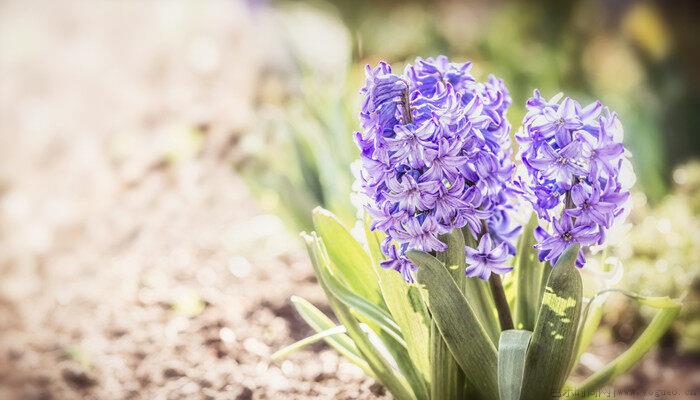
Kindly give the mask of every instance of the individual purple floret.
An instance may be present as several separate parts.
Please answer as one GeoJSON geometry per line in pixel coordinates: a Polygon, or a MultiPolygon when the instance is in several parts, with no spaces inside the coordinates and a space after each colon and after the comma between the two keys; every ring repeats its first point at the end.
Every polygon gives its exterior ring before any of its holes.
{"type": "Polygon", "coordinates": [[[482,236],[476,249],[467,246],[465,250],[466,261],[469,266],[466,269],[466,275],[470,277],[478,277],[484,280],[488,280],[492,272],[502,274],[512,271],[512,267],[504,264],[509,256],[507,244],[504,242],[494,247],[490,235],[487,233],[482,236]]]}
{"type": "Polygon", "coordinates": [[[621,180],[621,168],[629,165],[622,142],[622,128],[616,114],[597,101],[585,107],[568,97],[560,101],[556,98],[546,101],[537,89],[526,104],[528,111],[524,119],[522,130],[515,136],[520,145],[520,156],[528,172],[521,186],[540,219],[540,226],[536,232],[540,259],[555,264],[559,257],[570,245],[578,242],[582,247],[577,259],[577,265],[582,267],[585,262],[583,246],[603,243],[606,230],[610,228],[615,218],[623,212],[623,205],[629,196],[629,192],[621,180]]]}
{"type": "Polygon", "coordinates": [[[354,134],[360,153],[360,165],[356,184],[365,207],[373,219],[372,229],[378,229],[389,235],[380,248],[388,260],[381,263],[382,267],[397,270],[408,282],[413,281],[414,266],[405,256],[406,250],[443,251],[447,247],[439,239],[439,235],[464,227],[477,239],[485,222],[489,229],[489,242],[495,241],[497,249],[504,249],[504,257],[514,253],[513,241],[518,229],[508,218],[515,189],[512,182],[514,167],[510,159],[510,126],[504,115],[512,101],[502,81],[492,76],[484,83],[477,82],[470,72],[471,63],[451,63],[445,56],[418,60],[412,65],[408,65],[403,74],[395,74],[389,65],[381,61],[375,69],[367,67],[360,118],[363,131],[354,134]]]}

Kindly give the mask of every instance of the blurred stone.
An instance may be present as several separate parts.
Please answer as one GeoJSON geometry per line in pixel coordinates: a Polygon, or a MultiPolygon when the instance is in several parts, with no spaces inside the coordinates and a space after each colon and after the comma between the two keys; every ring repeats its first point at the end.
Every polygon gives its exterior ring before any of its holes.
{"type": "Polygon", "coordinates": [[[253,395],[253,391],[249,388],[245,386],[243,386],[237,396],[236,395],[236,400],[251,400],[253,395]]]}
{"type": "Polygon", "coordinates": [[[85,389],[93,386],[97,384],[96,378],[89,373],[77,367],[71,366],[65,368],[61,371],[61,375],[65,382],[71,386],[78,389],[85,389]]]}

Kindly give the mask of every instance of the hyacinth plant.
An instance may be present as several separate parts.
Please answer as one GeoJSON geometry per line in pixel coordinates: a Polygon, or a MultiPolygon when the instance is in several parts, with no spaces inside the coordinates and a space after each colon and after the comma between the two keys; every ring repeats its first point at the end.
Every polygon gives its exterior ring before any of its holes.
{"type": "Polygon", "coordinates": [[[627,351],[580,383],[570,382],[569,376],[600,322],[601,303],[593,298],[583,299],[580,269],[585,267],[587,257],[597,257],[610,228],[624,218],[629,189],[625,176],[630,174],[628,154],[622,143],[622,127],[617,115],[599,102],[584,106],[569,97],[546,100],[537,90],[527,102],[528,112],[515,138],[520,150],[513,155],[511,129],[505,113],[512,102],[504,82],[491,75],[486,82],[478,82],[470,72],[471,63],[452,63],[444,56],[418,60],[399,75],[386,63],[367,69],[360,120],[362,131],[354,133],[361,159],[352,167],[356,176],[354,201],[363,217],[353,235],[328,211],[318,208],[313,213],[315,232],[302,233],[320,284],[340,325],[306,301],[295,296],[291,302],[317,333],[272,355],[277,360],[310,343],[323,340],[385,386],[396,399],[541,399],[564,396],[585,399],[633,366],[659,340],[680,310],[680,302],[667,298],[651,298],[623,293],[659,310],[656,316],[627,351]]]}

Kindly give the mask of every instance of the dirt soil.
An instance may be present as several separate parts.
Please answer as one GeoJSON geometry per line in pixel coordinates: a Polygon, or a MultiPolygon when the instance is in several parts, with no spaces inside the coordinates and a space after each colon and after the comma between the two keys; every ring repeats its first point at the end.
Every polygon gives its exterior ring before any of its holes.
{"type": "MultiPolygon", "coordinates": [[[[324,345],[316,345],[277,365],[269,362],[271,352],[311,333],[287,302],[290,294],[300,294],[327,311],[298,238],[288,232],[279,219],[258,209],[242,182],[232,171],[241,137],[252,126],[257,72],[269,66],[254,11],[238,2],[183,3],[126,1],[42,2],[7,1],[0,3],[0,312],[0,399],[370,399],[390,397],[381,387],[324,345]]],[[[650,360],[653,382],[690,379],[650,360]]]]}
{"type": "Polygon", "coordinates": [[[256,49],[254,18],[243,4],[225,1],[207,3],[137,2],[0,3],[0,141],[0,368],[0,399],[192,399],[379,398],[384,390],[326,347],[317,346],[275,366],[267,360],[273,351],[311,333],[288,304],[290,294],[301,294],[320,306],[324,303],[297,237],[288,233],[278,217],[260,212],[231,167],[238,138],[251,123],[255,78],[266,56],[256,49]]]}

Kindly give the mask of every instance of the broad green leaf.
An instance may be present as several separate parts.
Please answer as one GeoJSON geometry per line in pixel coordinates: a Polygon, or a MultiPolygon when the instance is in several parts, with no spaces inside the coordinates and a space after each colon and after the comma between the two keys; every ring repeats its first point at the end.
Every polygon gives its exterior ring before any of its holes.
{"type": "Polygon", "coordinates": [[[331,268],[335,267],[332,272],[348,285],[350,290],[359,296],[380,307],[384,308],[384,304],[371,260],[369,256],[361,246],[333,214],[322,208],[318,207],[313,210],[313,220],[316,231],[323,240],[327,252],[332,262],[331,268]]]}
{"type": "Polygon", "coordinates": [[[431,368],[428,356],[429,332],[428,325],[429,318],[427,309],[421,298],[417,286],[407,284],[397,271],[382,269],[379,264],[384,258],[380,250],[380,245],[383,235],[379,232],[369,230],[370,222],[365,220],[365,232],[367,244],[378,279],[379,285],[386,304],[393,318],[399,326],[406,344],[406,348],[414,371],[406,373],[418,399],[425,399],[429,398],[427,389],[430,385],[430,374],[431,368]],[[410,374],[416,374],[412,379],[410,374]]]}
{"type": "MultiPolygon", "coordinates": [[[[433,358],[431,364],[441,368],[433,368],[431,382],[433,383],[431,389],[431,399],[462,399],[465,385],[465,377],[464,373],[447,346],[434,321],[431,325],[431,354],[433,358]]],[[[463,287],[467,278],[465,274],[465,266],[464,239],[460,230],[456,229],[449,234],[441,235],[440,240],[448,245],[447,251],[437,253],[437,259],[445,265],[455,281],[458,287],[463,287]]],[[[479,310],[477,308],[476,313],[478,319],[479,310]]]]}
{"type": "Polygon", "coordinates": [[[574,392],[577,395],[595,392],[632,368],[660,339],[669,328],[680,312],[682,305],[679,301],[666,297],[645,297],[629,292],[612,289],[603,292],[617,291],[635,299],[641,304],[656,308],[660,310],[633,344],[624,352],[603,368],[586,379],[574,392]]]}
{"type": "Polygon", "coordinates": [[[527,349],[533,332],[522,330],[506,330],[501,333],[498,351],[498,375],[500,400],[519,400],[523,379],[527,349]]]}
{"type": "Polygon", "coordinates": [[[323,241],[313,233],[311,235],[302,234],[307,246],[319,283],[329,299],[331,307],[342,325],[346,327],[348,335],[352,340],[369,365],[377,379],[382,382],[397,400],[415,400],[416,398],[406,379],[399,371],[392,367],[391,363],[372,342],[348,307],[335,297],[328,287],[323,278],[325,274],[320,273],[322,269],[330,270],[331,266],[329,258],[323,245],[323,241]]]}
{"type": "Polygon", "coordinates": [[[569,369],[575,353],[576,336],[581,308],[582,286],[581,276],[575,265],[576,258],[580,247],[575,244],[565,251],[560,257],[548,280],[540,310],[527,354],[525,371],[521,398],[525,400],[539,400],[558,397],[569,373],[569,369]]]}
{"type": "Polygon", "coordinates": [[[326,269],[320,268],[320,275],[330,292],[339,300],[347,306],[369,320],[375,323],[395,340],[404,347],[407,346],[402,336],[398,325],[387,312],[351,292],[326,269]]]}
{"type": "Polygon", "coordinates": [[[387,350],[396,362],[399,369],[406,378],[417,400],[428,400],[429,398],[426,384],[420,372],[416,367],[407,349],[404,344],[397,342],[394,338],[384,331],[379,331],[378,336],[387,349],[387,350]]]}
{"type": "Polygon", "coordinates": [[[300,350],[306,346],[313,344],[328,337],[335,335],[344,334],[346,331],[345,327],[341,326],[335,326],[331,328],[317,333],[296,342],[277,351],[271,355],[272,361],[277,361],[290,355],[300,350]]]}
{"type": "Polygon", "coordinates": [[[430,398],[434,399],[456,400],[464,398],[465,375],[461,368],[456,361],[446,344],[436,324],[432,322],[431,327],[430,348],[431,364],[434,366],[432,380],[430,398]]]}
{"type": "Polygon", "coordinates": [[[535,325],[537,315],[542,298],[546,277],[543,281],[543,275],[550,272],[549,267],[544,263],[539,261],[537,251],[533,246],[537,243],[534,236],[534,231],[538,224],[537,215],[533,213],[528,223],[524,228],[519,241],[514,266],[517,279],[517,283],[515,307],[515,326],[520,329],[529,330],[533,330],[535,325]]]}
{"type": "Polygon", "coordinates": [[[423,287],[423,294],[428,303],[428,307],[436,324],[452,355],[464,371],[468,371],[466,378],[478,392],[481,399],[496,399],[498,390],[496,375],[497,364],[495,347],[477,318],[472,308],[467,302],[445,265],[434,257],[426,253],[417,251],[408,251],[407,256],[419,267],[418,280],[423,287]]]}
{"type": "MultiPolygon", "coordinates": [[[[292,296],[290,300],[297,311],[311,328],[318,333],[331,329],[335,326],[334,322],[321,311],[306,300],[297,296],[292,296]]],[[[374,377],[374,373],[366,362],[353,342],[346,334],[340,334],[323,338],[329,345],[354,364],[359,367],[370,376],[374,377]]]]}

